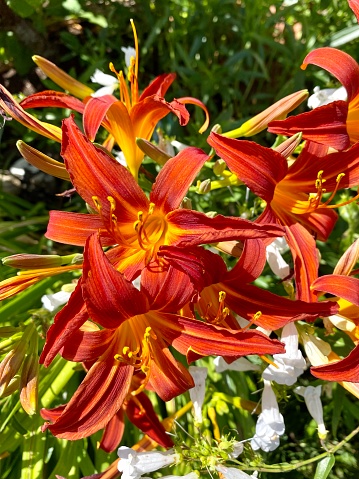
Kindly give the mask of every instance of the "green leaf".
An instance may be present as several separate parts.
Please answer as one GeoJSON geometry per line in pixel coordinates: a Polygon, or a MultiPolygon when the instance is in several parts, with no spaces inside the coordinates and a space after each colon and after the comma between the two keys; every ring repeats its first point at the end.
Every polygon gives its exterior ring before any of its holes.
{"type": "Polygon", "coordinates": [[[315,474],[314,479],[325,479],[327,478],[335,463],[335,457],[332,455],[328,455],[320,461],[318,462],[315,474]]]}

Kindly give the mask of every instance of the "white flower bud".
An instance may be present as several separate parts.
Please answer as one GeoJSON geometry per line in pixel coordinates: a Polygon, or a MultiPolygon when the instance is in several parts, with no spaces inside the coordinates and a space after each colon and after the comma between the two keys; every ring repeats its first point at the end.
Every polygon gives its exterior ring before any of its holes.
{"type": "Polygon", "coordinates": [[[201,424],[203,419],[202,416],[202,408],[204,400],[205,392],[205,382],[207,375],[207,368],[203,367],[190,366],[189,371],[192,376],[194,380],[195,386],[189,390],[190,397],[193,404],[194,410],[194,420],[195,424],[201,424]]]}
{"type": "Polygon", "coordinates": [[[122,479],[139,479],[143,474],[152,472],[172,464],[178,460],[178,455],[171,450],[164,452],[155,451],[143,452],[137,452],[134,450],[125,446],[121,446],[118,450],[118,455],[120,459],[118,465],[118,469],[122,474],[122,479]]]}

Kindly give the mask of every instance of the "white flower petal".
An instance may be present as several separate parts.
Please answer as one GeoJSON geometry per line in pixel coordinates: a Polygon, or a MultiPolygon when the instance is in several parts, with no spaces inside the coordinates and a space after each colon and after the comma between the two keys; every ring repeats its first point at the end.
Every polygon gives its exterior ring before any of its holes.
{"type": "Polygon", "coordinates": [[[205,382],[208,372],[207,368],[203,367],[190,366],[189,371],[192,376],[194,380],[195,386],[189,390],[190,397],[193,404],[194,410],[194,420],[196,424],[201,424],[203,419],[202,416],[202,408],[204,400],[205,394],[205,382]]]}
{"type": "Polygon", "coordinates": [[[347,97],[348,98],[346,89],[342,86],[336,89],[321,89],[317,86],[313,89],[314,93],[308,98],[307,104],[309,108],[313,109],[330,103],[338,100],[347,101],[347,97]]]}
{"type": "Polygon", "coordinates": [[[227,479],[255,479],[257,476],[255,472],[253,475],[249,475],[243,471],[233,467],[227,467],[223,465],[218,465],[217,467],[216,465],[216,470],[222,474],[223,474],[224,478],[227,479]]]}
{"type": "Polygon", "coordinates": [[[322,403],[320,398],[321,394],[321,386],[315,386],[317,387],[310,386],[306,387],[300,386],[302,387],[296,387],[294,391],[298,394],[303,396],[308,410],[310,414],[317,424],[318,426],[318,434],[321,440],[326,438],[327,431],[324,424],[322,403]]]}
{"type": "Polygon", "coordinates": [[[120,459],[118,463],[118,469],[122,474],[122,479],[138,479],[143,474],[152,472],[172,464],[178,459],[178,455],[171,450],[164,452],[155,451],[145,452],[137,452],[132,449],[122,445],[118,450],[118,455],[120,459]]]}
{"type": "Polygon", "coordinates": [[[112,86],[117,85],[118,81],[116,77],[112,75],[108,74],[106,74],[97,68],[94,73],[90,78],[93,83],[97,83],[103,86],[112,86]]]}
{"type": "Polygon", "coordinates": [[[131,62],[131,57],[136,58],[136,50],[132,47],[121,47],[122,52],[125,54],[125,62],[127,67],[129,67],[131,62]]]}
{"type": "Polygon", "coordinates": [[[215,368],[216,372],[221,373],[226,370],[239,371],[253,371],[260,370],[259,366],[252,363],[247,359],[243,357],[236,360],[229,364],[221,357],[219,356],[214,359],[215,368]]]}
{"type": "Polygon", "coordinates": [[[52,294],[42,296],[41,300],[44,308],[51,312],[58,308],[58,307],[63,305],[67,303],[71,295],[71,293],[69,292],[62,291],[52,294]]]}

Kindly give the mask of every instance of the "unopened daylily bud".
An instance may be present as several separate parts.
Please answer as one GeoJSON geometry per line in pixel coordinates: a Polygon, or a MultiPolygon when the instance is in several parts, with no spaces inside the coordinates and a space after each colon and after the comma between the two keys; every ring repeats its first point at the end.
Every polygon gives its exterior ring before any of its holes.
{"type": "Polygon", "coordinates": [[[198,181],[197,186],[197,193],[201,194],[205,194],[210,192],[211,190],[211,180],[209,179],[207,179],[203,181],[202,182],[198,181]]]}
{"type": "Polygon", "coordinates": [[[160,148],[149,141],[145,139],[139,138],[137,138],[136,141],[137,146],[149,157],[157,163],[162,166],[171,158],[171,155],[161,149],[160,148]]]}
{"type": "Polygon", "coordinates": [[[215,211],[210,211],[206,213],[206,216],[210,218],[212,218],[216,217],[218,213],[215,211]]]}
{"type": "Polygon", "coordinates": [[[224,133],[222,135],[231,138],[235,138],[252,136],[259,133],[265,129],[271,121],[284,119],[288,113],[295,109],[299,105],[308,97],[308,90],[301,90],[285,97],[278,101],[262,112],[244,123],[237,129],[224,133]]]}
{"type": "Polygon", "coordinates": [[[224,160],[223,159],[218,159],[215,163],[214,162],[213,171],[216,176],[221,176],[224,171],[227,167],[227,166],[224,160]]]}
{"type": "Polygon", "coordinates": [[[3,258],[2,261],[4,265],[16,268],[23,269],[32,269],[52,267],[61,266],[62,262],[61,256],[57,255],[47,255],[25,254],[16,254],[3,258]]]}
{"type": "Polygon", "coordinates": [[[10,396],[11,395],[17,391],[19,390],[20,381],[20,377],[17,375],[13,377],[10,382],[6,388],[2,393],[0,396],[1,398],[10,396]]]}
{"type": "Polygon", "coordinates": [[[192,202],[190,198],[184,197],[180,205],[180,208],[185,209],[192,209],[192,202]]]}
{"type": "Polygon", "coordinates": [[[229,254],[235,257],[239,258],[241,255],[243,251],[243,242],[239,241],[231,240],[233,241],[227,241],[216,243],[214,246],[219,250],[227,254],[229,254]]]}
{"type": "Polygon", "coordinates": [[[303,133],[299,132],[289,138],[274,148],[274,150],[278,152],[284,156],[285,158],[289,158],[294,152],[300,143],[302,139],[302,134],[303,133]]]}
{"type": "Polygon", "coordinates": [[[9,385],[11,381],[14,377],[19,371],[21,367],[26,351],[26,345],[21,341],[19,341],[15,348],[10,351],[3,359],[0,364],[0,397],[9,385]]]}
{"type": "Polygon", "coordinates": [[[31,348],[33,351],[26,356],[24,360],[22,369],[21,373],[20,384],[20,401],[22,406],[26,412],[30,415],[35,414],[37,410],[38,390],[39,359],[37,353],[34,348],[31,348]]]}

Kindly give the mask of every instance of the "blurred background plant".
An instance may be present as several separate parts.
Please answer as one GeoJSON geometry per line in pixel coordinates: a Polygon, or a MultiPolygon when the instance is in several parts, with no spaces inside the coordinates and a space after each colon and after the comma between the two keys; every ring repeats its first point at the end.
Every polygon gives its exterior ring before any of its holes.
{"type": "MultiPolygon", "coordinates": [[[[338,47],[356,57],[359,28],[346,0],[155,0],[149,1],[121,0],[0,0],[0,82],[19,99],[35,92],[57,87],[42,75],[31,59],[34,54],[42,55],[82,82],[91,85],[90,78],[97,68],[107,73],[110,60],[118,70],[124,67],[124,55],[120,48],[134,45],[129,19],[133,17],[140,39],[140,88],[145,86],[156,76],[165,72],[177,72],[177,80],[171,87],[171,98],[190,96],[200,99],[209,109],[212,125],[220,123],[224,132],[235,128],[285,95],[304,88],[337,86],[332,77],[323,70],[316,68],[300,69],[301,61],[310,50],[325,45],[338,47]]],[[[50,208],[85,211],[79,197],[63,194],[71,186],[29,167],[21,161],[15,143],[20,138],[55,158],[59,158],[59,146],[27,130],[19,124],[0,117],[0,175],[0,257],[20,253],[43,254],[64,254],[73,253],[43,237],[50,208]]],[[[55,474],[73,479],[103,471],[117,456],[97,449],[100,434],[75,442],[64,441],[38,431],[42,421],[38,415],[26,416],[17,394],[5,395],[0,400],[0,479],[55,479],[55,474]]],[[[228,372],[222,375],[215,373],[211,360],[198,363],[209,367],[209,393],[218,400],[212,401],[221,431],[235,430],[239,440],[251,437],[256,418],[235,399],[239,397],[256,402],[260,399],[258,376],[253,373],[228,372]]],[[[55,313],[42,308],[41,295],[56,292],[76,279],[76,274],[68,274],[44,280],[31,289],[2,302],[0,312],[1,327],[25,327],[33,323],[39,334],[39,352],[42,348],[45,332],[55,313]]],[[[281,411],[287,424],[281,447],[264,460],[273,463],[305,458],[317,454],[321,447],[303,402],[299,402],[283,388],[279,393],[281,411]]],[[[332,444],[338,442],[358,424],[359,404],[337,384],[325,389],[323,397],[325,419],[332,444]]],[[[59,358],[48,370],[40,369],[39,395],[42,407],[54,406],[67,401],[84,376],[81,370],[59,358]]],[[[200,195],[192,192],[193,207],[201,211],[213,211],[252,218],[257,207],[245,188],[223,189],[200,195]]],[[[355,204],[340,209],[341,218],[328,244],[319,244],[322,255],[321,273],[330,273],[343,252],[358,236],[358,212],[355,204]]],[[[203,120],[202,112],[190,107],[192,116],[189,125],[183,129],[169,115],[160,124],[164,136],[207,149],[206,135],[197,135],[203,120]]],[[[341,449],[330,477],[334,479],[357,479],[359,442],[356,438],[341,449]]],[[[157,412],[164,418],[190,401],[186,394],[166,405],[153,394],[151,398],[157,412]]],[[[286,293],[267,268],[256,284],[281,294],[286,293]]],[[[284,474],[289,479],[315,477],[314,464],[284,474]]],[[[36,111],[39,117],[58,124],[67,112],[48,108],[46,112],[36,111]]],[[[142,437],[135,428],[126,428],[123,444],[130,446],[142,437]]],[[[270,146],[275,136],[263,132],[256,140],[270,146]]],[[[190,433],[193,426],[192,416],[188,413],[180,422],[190,433]]],[[[0,272],[0,280],[14,275],[14,269],[2,265],[0,272]]],[[[346,349],[344,334],[337,333],[330,338],[346,349]]],[[[201,174],[200,181],[215,177],[208,167],[201,174]]],[[[0,329],[1,344],[9,340],[9,332],[0,329]]],[[[5,349],[0,351],[1,359],[9,352],[5,349]]],[[[16,329],[14,343],[22,332],[16,329]]],[[[308,383],[309,372],[301,380],[308,383]]],[[[262,473],[261,478],[266,479],[270,474],[262,473]]],[[[305,110],[304,103],[297,112],[305,110]]]]}

